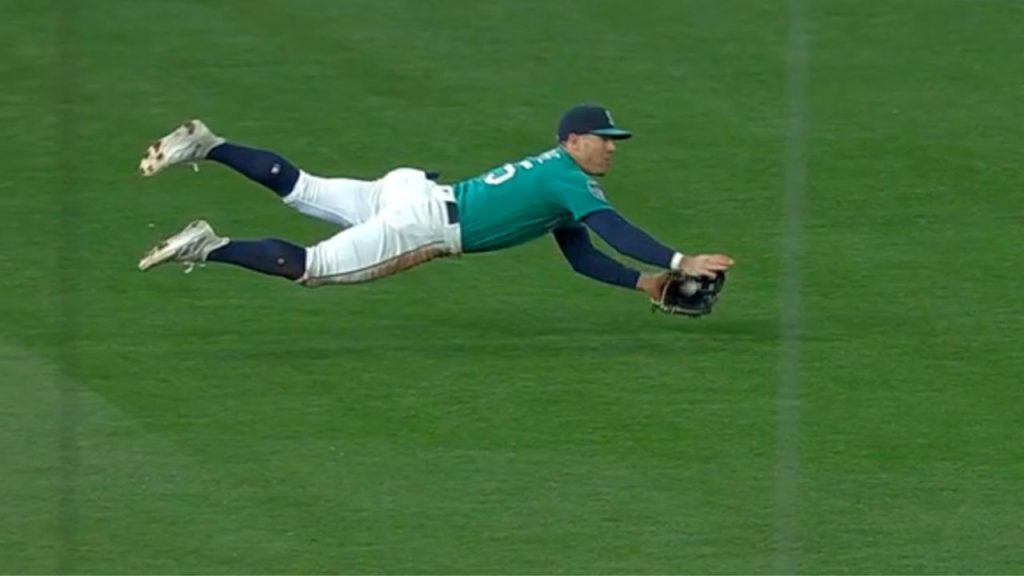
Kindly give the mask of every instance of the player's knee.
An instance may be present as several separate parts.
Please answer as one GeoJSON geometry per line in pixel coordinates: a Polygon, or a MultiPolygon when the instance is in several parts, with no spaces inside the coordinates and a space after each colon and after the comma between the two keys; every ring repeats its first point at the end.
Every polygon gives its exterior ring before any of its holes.
{"type": "Polygon", "coordinates": [[[287,205],[293,205],[297,202],[301,202],[306,199],[310,194],[309,190],[316,187],[316,177],[300,170],[298,177],[290,193],[282,197],[282,201],[287,205]]]}

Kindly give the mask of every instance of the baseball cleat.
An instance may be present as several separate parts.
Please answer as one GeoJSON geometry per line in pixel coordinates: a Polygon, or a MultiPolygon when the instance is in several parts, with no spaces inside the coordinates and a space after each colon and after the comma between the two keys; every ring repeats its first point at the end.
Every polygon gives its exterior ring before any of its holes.
{"type": "Polygon", "coordinates": [[[217,136],[201,121],[196,118],[185,123],[148,147],[139,164],[139,170],[144,177],[150,177],[170,166],[188,162],[196,163],[204,158],[210,149],[224,142],[225,139],[217,136]]]}
{"type": "Polygon", "coordinates": [[[168,262],[176,262],[186,264],[186,273],[190,272],[195,265],[203,263],[210,252],[227,244],[230,239],[218,236],[208,222],[201,220],[195,220],[178,233],[165,239],[149,250],[139,262],[139,269],[143,271],[168,262]]]}

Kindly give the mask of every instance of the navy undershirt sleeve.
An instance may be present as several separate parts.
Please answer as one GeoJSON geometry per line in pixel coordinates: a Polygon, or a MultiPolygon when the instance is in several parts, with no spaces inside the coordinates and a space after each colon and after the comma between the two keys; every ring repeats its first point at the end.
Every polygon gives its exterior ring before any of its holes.
{"type": "Polygon", "coordinates": [[[640,273],[625,266],[597,250],[591,243],[588,231],[582,227],[568,227],[554,230],[553,234],[563,254],[572,267],[577,273],[602,282],[627,288],[635,288],[640,273]]]}
{"type": "Polygon", "coordinates": [[[665,269],[669,269],[676,251],[663,245],[642,230],[634,226],[612,209],[595,211],[583,218],[583,223],[593,230],[607,243],[621,253],[642,262],[665,269]]]}

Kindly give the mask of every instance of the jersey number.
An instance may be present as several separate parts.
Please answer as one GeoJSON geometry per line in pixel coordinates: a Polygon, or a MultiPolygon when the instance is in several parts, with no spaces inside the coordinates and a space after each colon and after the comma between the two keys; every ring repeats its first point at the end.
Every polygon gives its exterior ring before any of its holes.
{"type": "Polygon", "coordinates": [[[517,166],[527,170],[532,169],[534,164],[528,160],[523,160],[514,164],[509,163],[487,174],[483,179],[486,184],[493,185],[499,185],[511,179],[516,174],[517,166]]]}

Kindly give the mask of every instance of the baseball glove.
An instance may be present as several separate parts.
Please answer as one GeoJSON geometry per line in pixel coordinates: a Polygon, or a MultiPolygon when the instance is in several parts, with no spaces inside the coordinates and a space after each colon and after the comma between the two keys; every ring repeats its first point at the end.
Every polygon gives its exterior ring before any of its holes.
{"type": "Polygon", "coordinates": [[[651,299],[652,311],[660,311],[670,314],[679,314],[691,317],[700,317],[711,313],[725,282],[725,272],[718,272],[715,278],[706,278],[686,275],[679,272],[672,272],[664,286],[659,300],[651,299]]]}

